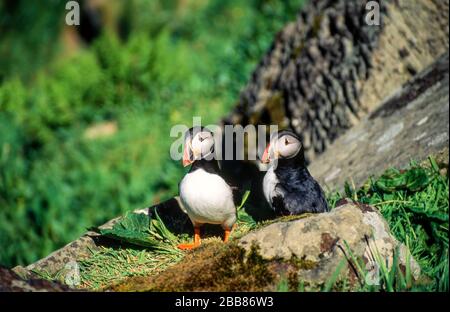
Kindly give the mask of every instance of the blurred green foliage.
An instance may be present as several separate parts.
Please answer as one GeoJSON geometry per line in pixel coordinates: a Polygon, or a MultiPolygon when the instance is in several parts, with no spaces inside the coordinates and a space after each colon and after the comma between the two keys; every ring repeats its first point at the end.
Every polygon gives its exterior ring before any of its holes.
{"type": "Polygon", "coordinates": [[[202,124],[214,123],[230,109],[255,66],[270,45],[273,37],[285,23],[294,19],[303,0],[276,1],[272,0],[151,1],[135,0],[122,4],[120,15],[120,30],[106,27],[100,36],[69,57],[62,55],[61,31],[64,27],[65,1],[56,0],[43,3],[32,1],[0,1],[0,263],[9,266],[30,263],[79,236],[89,227],[100,224],[126,211],[145,206],[172,196],[184,171],[179,163],[170,159],[169,148],[174,139],[168,135],[173,124],[191,124],[193,115],[202,116],[202,124]],[[117,125],[117,131],[109,136],[90,138],[85,133],[94,126],[107,122],[117,125]]]}
{"type": "Polygon", "coordinates": [[[61,13],[65,6],[65,1],[46,1],[45,7],[40,1],[23,1],[5,0],[0,2],[0,82],[4,81],[11,74],[18,74],[21,76],[30,76],[52,58],[58,50],[54,43],[56,40],[62,27],[58,27],[63,21],[64,17],[61,13]]]}

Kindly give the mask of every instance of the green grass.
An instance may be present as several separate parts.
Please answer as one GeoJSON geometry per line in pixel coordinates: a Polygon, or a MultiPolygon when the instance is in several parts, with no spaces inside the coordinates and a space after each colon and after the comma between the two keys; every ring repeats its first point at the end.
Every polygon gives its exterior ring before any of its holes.
{"type": "MultiPolygon", "coordinates": [[[[383,260],[375,256],[380,269],[379,285],[366,285],[365,280],[367,273],[363,261],[354,256],[350,249],[345,250],[357,272],[360,285],[352,289],[349,282],[338,280],[340,269],[345,267],[343,262],[323,287],[322,291],[448,291],[448,198],[448,176],[441,175],[438,167],[433,158],[429,158],[429,165],[411,163],[410,169],[402,171],[390,169],[378,178],[371,178],[362,188],[355,190],[347,185],[345,194],[331,193],[328,197],[330,204],[345,196],[377,207],[387,220],[395,237],[409,247],[414,258],[418,261],[423,274],[418,283],[412,283],[412,275],[408,265],[405,273],[398,266],[398,252],[394,254],[394,262],[391,268],[387,268],[383,260]],[[409,177],[416,177],[413,182],[409,177]]],[[[131,248],[122,249],[106,248],[92,253],[91,257],[81,261],[82,287],[98,290],[113,282],[117,282],[126,277],[136,275],[152,275],[182,259],[184,253],[177,250],[174,244],[192,239],[186,235],[176,237],[166,229],[161,220],[151,220],[158,226],[156,232],[152,226],[145,227],[135,226],[136,232],[133,237],[120,231],[116,233],[121,237],[121,241],[127,241],[140,246],[146,246],[147,238],[142,242],[136,242],[135,238],[145,233],[160,242],[164,249],[154,245],[155,241],[145,249],[135,249],[131,248]],[[147,259],[150,265],[136,262],[137,258],[147,259]]],[[[276,221],[289,220],[306,217],[304,216],[284,217],[256,224],[245,212],[245,197],[238,210],[238,226],[231,239],[236,240],[252,230],[276,221]]],[[[283,278],[277,286],[278,291],[288,291],[288,282],[283,278]]],[[[300,282],[298,291],[305,291],[300,282]]],[[[210,240],[219,238],[206,238],[206,243],[210,240]]]]}
{"type": "Polygon", "coordinates": [[[100,290],[110,286],[127,277],[136,276],[146,276],[156,274],[162,271],[171,265],[175,264],[183,258],[183,254],[175,252],[171,253],[162,253],[153,251],[143,250],[132,248],[116,249],[103,247],[98,251],[93,252],[90,257],[80,261],[81,283],[80,288],[86,288],[92,290],[100,290]]]}
{"type": "Polygon", "coordinates": [[[97,231],[104,236],[127,243],[160,251],[162,253],[170,253],[176,250],[176,245],[180,243],[180,238],[170,232],[164,224],[157,213],[154,219],[150,220],[146,214],[128,213],[111,228],[103,229],[98,229],[97,231]]]}
{"type": "MultiPolygon", "coordinates": [[[[448,175],[440,175],[441,168],[431,156],[427,163],[419,164],[412,162],[408,170],[389,169],[381,176],[377,178],[370,178],[361,188],[356,189],[347,183],[345,187],[345,194],[334,193],[329,196],[329,202],[336,202],[338,198],[347,197],[371,205],[377,208],[389,223],[391,231],[396,238],[408,246],[414,258],[419,264],[422,271],[431,281],[425,285],[415,287],[408,282],[411,273],[407,272],[405,277],[395,264],[391,270],[386,269],[382,261],[378,261],[382,273],[381,278],[382,284],[378,287],[361,287],[362,290],[376,290],[391,291],[412,290],[449,291],[449,275],[448,268],[449,264],[448,245],[449,182],[448,175]]],[[[362,271],[361,275],[365,275],[362,271]]]]}
{"type": "MultiPolygon", "coordinates": [[[[153,275],[164,270],[171,265],[175,264],[183,258],[183,254],[175,250],[172,252],[161,252],[158,250],[154,251],[147,249],[138,248],[135,246],[128,247],[124,246],[117,248],[101,247],[97,250],[90,250],[90,255],[77,261],[80,272],[80,284],[73,286],[80,289],[87,289],[91,291],[100,291],[128,277],[153,275]]],[[[65,283],[67,271],[62,269],[54,274],[45,271],[35,270],[32,272],[44,279],[65,283]]]]}

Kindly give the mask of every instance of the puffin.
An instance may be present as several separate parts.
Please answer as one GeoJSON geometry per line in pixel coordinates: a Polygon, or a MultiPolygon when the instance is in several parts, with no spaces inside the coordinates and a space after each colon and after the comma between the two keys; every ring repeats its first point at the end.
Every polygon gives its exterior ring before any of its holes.
{"type": "Polygon", "coordinates": [[[219,164],[215,156],[215,152],[214,148],[215,142],[213,133],[208,129],[201,126],[197,126],[190,129],[185,133],[182,162],[184,167],[191,165],[189,171],[183,178],[179,184],[179,193],[181,202],[184,209],[192,223],[194,228],[194,239],[193,243],[182,244],[178,245],[179,249],[186,250],[193,249],[201,245],[200,229],[203,224],[220,224],[224,231],[223,241],[227,242],[237,219],[237,212],[234,193],[232,188],[220,174],[219,164]]]}
{"type": "Polygon", "coordinates": [[[330,211],[322,189],[316,180],[312,177],[305,164],[304,149],[300,139],[296,134],[288,130],[283,130],[272,134],[269,143],[264,151],[261,162],[265,164],[269,164],[269,168],[266,173],[263,179],[263,193],[268,203],[277,215],[295,215],[305,213],[318,213],[330,211]]]}

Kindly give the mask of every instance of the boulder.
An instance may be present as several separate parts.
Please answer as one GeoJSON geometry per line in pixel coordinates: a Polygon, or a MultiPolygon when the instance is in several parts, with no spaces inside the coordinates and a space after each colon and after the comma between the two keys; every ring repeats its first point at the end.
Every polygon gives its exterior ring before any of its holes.
{"type": "Polygon", "coordinates": [[[257,246],[263,259],[270,261],[284,261],[297,263],[298,270],[297,275],[299,280],[312,287],[326,284],[333,275],[338,273],[337,280],[347,279],[351,281],[358,280],[362,283],[377,283],[378,274],[382,262],[389,271],[394,263],[394,253],[398,256],[398,266],[405,273],[408,265],[414,281],[418,279],[420,274],[420,267],[412,257],[406,246],[395,239],[391,233],[387,223],[376,208],[364,204],[347,202],[328,213],[323,213],[292,221],[284,222],[277,222],[250,233],[240,239],[239,245],[250,252],[253,246],[257,246]],[[358,264],[358,259],[364,262],[364,267],[358,264]]]}

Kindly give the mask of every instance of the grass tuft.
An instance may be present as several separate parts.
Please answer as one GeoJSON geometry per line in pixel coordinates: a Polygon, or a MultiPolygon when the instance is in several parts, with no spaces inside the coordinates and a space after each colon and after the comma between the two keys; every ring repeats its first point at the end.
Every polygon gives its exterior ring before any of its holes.
{"type": "Polygon", "coordinates": [[[156,274],[163,271],[168,267],[180,261],[184,256],[180,253],[164,253],[159,251],[153,251],[144,249],[128,248],[118,249],[102,247],[99,251],[92,252],[90,256],[79,261],[81,277],[81,283],[80,288],[95,290],[101,290],[114,284],[128,277],[135,276],[146,276],[156,274]]]}

